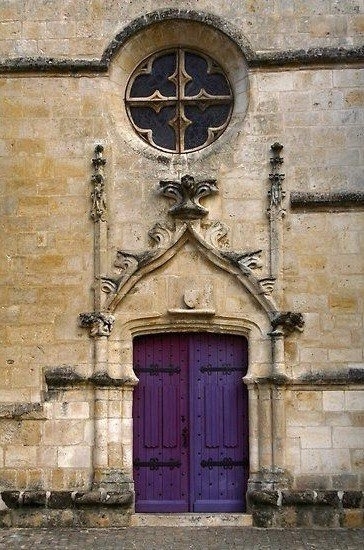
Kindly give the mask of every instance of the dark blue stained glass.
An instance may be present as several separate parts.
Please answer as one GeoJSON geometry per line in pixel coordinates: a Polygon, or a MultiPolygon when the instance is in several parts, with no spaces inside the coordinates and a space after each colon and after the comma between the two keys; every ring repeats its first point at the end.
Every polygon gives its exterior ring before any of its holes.
{"type": "Polygon", "coordinates": [[[168,77],[175,73],[176,67],[176,52],[168,53],[159,57],[154,60],[150,74],[142,74],[136,77],[130,92],[130,97],[150,97],[157,89],[163,96],[170,97],[176,97],[176,88],[175,84],[168,80],[168,77]]]}
{"type": "Polygon", "coordinates": [[[185,54],[185,67],[187,74],[193,79],[185,85],[185,96],[195,96],[200,92],[202,88],[211,95],[228,95],[231,93],[229,84],[225,76],[221,73],[208,73],[208,62],[202,57],[187,51],[185,54]]]}
{"type": "Polygon", "coordinates": [[[204,145],[208,138],[208,129],[222,126],[228,119],[230,111],[230,105],[226,105],[212,105],[202,110],[196,106],[185,106],[185,116],[193,123],[185,130],[185,142],[184,144],[185,150],[195,149],[204,145]]]}
{"type": "Polygon", "coordinates": [[[147,130],[152,130],[152,139],[155,145],[167,150],[176,151],[176,137],[173,128],[168,124],[170,120],[174,118],[176,113],[176,106],[168,106],[163,108],[157,113],[153,108],[147,107],[130,107],[130,114],[134,122],[139,128],[147,130]]]}

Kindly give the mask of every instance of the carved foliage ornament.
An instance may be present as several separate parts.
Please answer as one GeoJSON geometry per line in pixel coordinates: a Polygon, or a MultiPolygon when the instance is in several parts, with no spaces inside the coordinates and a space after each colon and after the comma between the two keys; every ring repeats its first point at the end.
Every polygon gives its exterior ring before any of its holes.
{"type": "Polygon", "coordinates": [[[118,302],[142,276],[144,272],[149,272],[153,263],[157,266],[161,265],[175,254],[182,244],[188,240],[194,243],[203,255],[209,258],[212,262],[238,277],[241,283],[254,295],[271,317],[275,315],[277,310],[270,296],[274,286],[275,279],[269,278],[258,279],[254,274],[255,269],[262,269],[261,251],[245,252],[237,252],[228,250],[224,241],[228,231],[228,227],[216,221],[203,232],[190,221],[186,221],[180,226],[173,228],[157,223],[149,233],[155,243],[151,249],[140,253],[134,253],[119,251],[114,264],[120,274],[116,277],[102,277],[103,281],[102,290],[109,295],[105,305],[106,309],[113,310],[118,302]]]}
{"type": "Polygon", "coordinates": [[[215,179],[208,179],[196,182],[193,176],[187,174],[182,177],[180,182],[176,181],[160,181],[160,185],[161,193],[165,196],[174,199],[176,203],[169,210],[170,215],[176,218],[183,219],[198,219],[208,215],[208,210],[198,202],[203,197],[218,193],[218,190],[215,179]]]}
{"type": "MultiPolygon", "coordinates": [[[[118,276],[102,276],[101,290],[109,295],[102,310],[108,313],[97,312],[80,314],[81,326],[89,327],[91,336],[109,336],[115,319],[109,312],[114,310],[121,299],[145,274],[162,265],[176,254],[179,249],[188,240],[192,241],[200,251],[205,256],[216,265],[236,276],[243,285],[256,299],[270,317],[272,324],[272,335],[287,334],[295,329],[302,330],[304,323],[301,313],[279,312],[270,296],[275,282],[274,277],[257,278],[252,271],[262,268],[261,250],[250,252],[239,252],[228,249],[225,239],[229,230],[227,226],[217,221],[208,225],[204,232],[192,221],[204,217],[209,212],[198,202],[201,198],[218,192],[215,179],[196,181],[193,176],[187,174],[179,181],[160,181],[160,188],[163,195],[174,199],[175,203],[169,211],[171,216],[184,221],[172,227],[158,223],[148,232],[154,245],[146,251],[137,253],[118,250],[114,265],[118,276]]],[[[280,151],[281,147],[278,143],[276,150],[280,151]]],[[[277,158],[277,163],[282,162],[277,158]]]]}

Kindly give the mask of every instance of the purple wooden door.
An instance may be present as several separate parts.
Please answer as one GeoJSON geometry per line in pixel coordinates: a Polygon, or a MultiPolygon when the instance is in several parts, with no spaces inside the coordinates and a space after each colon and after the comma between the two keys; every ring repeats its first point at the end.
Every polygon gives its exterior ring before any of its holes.
{"type": "Polygon", "coordinates": [[[136,512],[179,512],[188,511],[189,485],[188,440],[182,434],[183,428],[188,426],[188,339],[186,335],[170,334],[160,334],[136,338],[134,342],[134,369],[140,381],[134,393],[133,413],[134,431],[134,477],[136,492],[136,512]]]}
{"type": "Polygon", "coordinates": [[[134,476],[136,495],[136,512],[180,512],[189,511],[204,512],[245,511],[245,496],[248,474],[248,443],[247,390],[241,380],[247,369],[247,342],[245,338],[233,335],[202,333],[162,334],[138,337],[134,340],[134,369],[140,381],[135,391],[133,408],[134,430],[134,476]]]}

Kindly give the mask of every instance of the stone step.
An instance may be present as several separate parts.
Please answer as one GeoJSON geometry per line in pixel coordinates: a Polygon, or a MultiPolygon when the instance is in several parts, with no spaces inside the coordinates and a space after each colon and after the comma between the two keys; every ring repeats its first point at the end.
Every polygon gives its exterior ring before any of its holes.
{"type": "Polygon", "coordinates": [[[157,514],[147,513],[149,514],[136,513],[131,516],[131,521],[130,525],[138,527],[144,526],[149,527],[159,526],[166,527],[190,527],[194,526],[199,527],[229,527],[233,526],[240,527],[252,526],[252,516],[248,514],[232,513],[191,513],[157,514]]]}

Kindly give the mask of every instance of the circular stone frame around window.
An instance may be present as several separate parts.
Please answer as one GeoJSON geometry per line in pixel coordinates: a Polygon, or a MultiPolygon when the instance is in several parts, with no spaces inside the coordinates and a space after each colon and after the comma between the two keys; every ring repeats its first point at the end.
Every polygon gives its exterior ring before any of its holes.
{"type": "Polygon", "coordinates": [[[237,45],[227,36],[215,28],[200,22],[187,20],[167,20],[150,25],[137,33],[127,41],[115,56],[110,66],[110,84],[108,88],[108,110],[112,125],[110,129],[132,148],[153,158],[163,155],[168,158],[178,152],[189,155],[189,157],[209,155],[231,141],[237,133],[245,116],[248,105],[249,88],[248,83],[248,68],[245,58],[237,45]],[[164,147],[156,148],[146,137],[142,139],[135,131],[132,125],[125,100],[128,96],[128,86],[136,69],[142,62],[158,52],[176,50],[181,48],[211,59],[220,67],[228,82],[234,99],[229,118],[222,132],[217,132],[217,140],[212,140],[205,146],[193,147],[189,150],[173,152],[164,147]]]}

